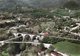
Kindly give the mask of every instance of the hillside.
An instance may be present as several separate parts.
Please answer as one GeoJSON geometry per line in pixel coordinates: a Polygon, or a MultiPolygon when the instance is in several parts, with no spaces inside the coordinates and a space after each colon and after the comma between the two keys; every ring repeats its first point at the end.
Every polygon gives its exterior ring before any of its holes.
{"type": "MultiPolygon", "coordinates": [[[[1,0],[0,3],[0,9],[12,8],[16,8],[17,6],[20,7],[27,7],[40,8],[50,8],[63,7],[64,4],[68,2],[68,0],[1,0]]],[[[80,0],[73,0],[78,4],[80,4],[80,0]]]]}

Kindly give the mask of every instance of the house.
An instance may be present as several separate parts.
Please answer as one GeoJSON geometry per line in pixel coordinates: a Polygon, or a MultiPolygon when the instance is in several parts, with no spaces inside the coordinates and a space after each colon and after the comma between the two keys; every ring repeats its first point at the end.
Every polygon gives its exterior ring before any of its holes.
{"type": "Polygon", "coordinates": [[[52,44],[44,44],[46,43],[43,44],[45,48],[49,49],[52,44]]]}
{"type": "Polygon", "coordinates": [[[44,36],[48,36],[50,34],[47,32],[41,32],[40,35],[44,36]]]}
{"type": "Polygon", "coordinates": [[[70,16],[63,16],[61,17],[65,19],[70,18],[70,16]]]}
{"type": "Polygon", "coordinates": [[[5,43],[5,41],[0,41],[0,47],[4,45],[5,43]]]}

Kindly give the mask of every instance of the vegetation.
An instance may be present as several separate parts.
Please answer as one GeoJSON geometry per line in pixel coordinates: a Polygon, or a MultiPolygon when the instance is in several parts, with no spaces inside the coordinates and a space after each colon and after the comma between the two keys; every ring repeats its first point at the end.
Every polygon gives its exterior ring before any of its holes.
{"type": "Polygon", "coordinates": [[[9,56],[9,54],[7,50],[3,51],[2,52],[0,55],[1,56],[9,56]]]}
{"type": "Polygon", "coordinates": [[[80,17],[80,11],[76,12],[73,14],[73,17],[80,17]]]}
{"type": "Polygon", "coordinates": [[[61,39],[57,39],[53,37],[54,38],[49,37],[45,37],[47,38],[44,38],[42,42],[45,43],[57,44],[55,43],[62,41],[65,41],[61,39]]]}
{"type": "Polygon", "coordinates": [[[63,42],[58,42],[58,43],[54,45],[57,49],[57,50],[70,55],[70,56],[73,55],[71,56],[75,55],[73,56],[79,56],[80,54],[80,45],[78,44],[73,43],[65,41],[61,41],[63,42]]]}
{"type": "Polygon", "coordinates": [[[8,38],[7,31],[6,29],[0,29],[0,40],[4,40],[8,38]]]}

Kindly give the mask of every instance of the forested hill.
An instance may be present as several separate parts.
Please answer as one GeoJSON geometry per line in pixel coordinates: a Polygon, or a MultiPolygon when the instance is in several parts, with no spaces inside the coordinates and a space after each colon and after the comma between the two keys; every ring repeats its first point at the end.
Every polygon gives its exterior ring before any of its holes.
{"type": "MultiPolygon", "coordinates": [[[[17,6],[24,6],[28,7],[26,6],[31,7],[40,8],[44,8],[44,7],[48,8],[53,7],[51,8],[57,7],[61,7],[70,0],[0,0],[0,9],[4,8],[2,9],[7,8],[13,8],[17,6]]],[[[80,4],[80,0],[71,0],[74,1],[78,4],[80,5],[79,2],[80,4]]]]}

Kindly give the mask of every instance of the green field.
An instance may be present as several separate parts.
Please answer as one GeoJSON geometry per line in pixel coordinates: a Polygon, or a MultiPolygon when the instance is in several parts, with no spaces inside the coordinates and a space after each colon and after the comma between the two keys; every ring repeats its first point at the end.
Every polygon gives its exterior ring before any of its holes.
{"type": "Polygon", "coordinates": [[[56,47],[58,51],[65,53],[71,56],[80,56],[80,45],[78,44],[72,43],[65,41],[63,42],[59,42],[53,46],[55,46],[55,49],[56,47]]]}

